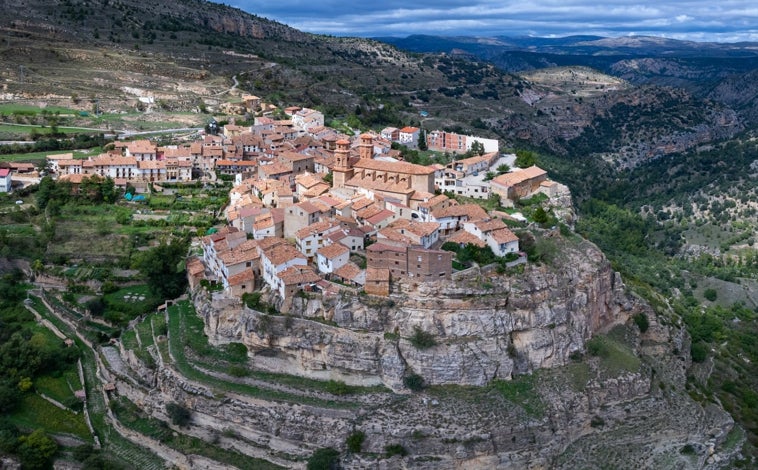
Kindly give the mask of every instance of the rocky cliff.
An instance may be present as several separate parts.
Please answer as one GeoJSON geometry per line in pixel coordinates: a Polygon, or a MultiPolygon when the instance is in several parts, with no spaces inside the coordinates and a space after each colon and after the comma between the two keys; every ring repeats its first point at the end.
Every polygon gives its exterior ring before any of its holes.
{"type": "Polygon", "coordinates": [[[269,315],[234,304],[220,308],[206,297],[198,297],[197,309],[205,320],[207,336],[215,343],[242,342],[247,346],[261,367],[312,377],[338,379],[357,384],[383,384],[394,390],[403,390],[403,377],[417,373],[429,384],[484,385],[494,379],[510,379],[513,375],[566,364],[572,354],[583,350],[585,342],[594,333],[624,322],[640,307],[627,296],[620,278],[597,248],[586,242],[563,242],[553,264],[528,264],[515,274],[499,274],[493,269],[474,269],[454,275],[454,280],[428,283],[398,282],[389,298],[366,296],[345,288],[338,294],[296,299],[292,316],[269,315]],[[418,335],[434,338],[429,344],[418,345],[418,335]]]}
{"type": "Polygon", "coordinates": [[[191,412],[191,424],[173,430],[289,468],[303,468],[303,459],[320,447],[344,450],[347,437],[359,431],[366,436],[360,453],[342,454],[344,468],[387,468],[442,469],[469,468],[593,468],[600,463],[611,468],[723,468],[738,451],[742,437],[730,417],[717,406],[695,403],[686,392],[689,340],[684,330],[659,320],[647,304],[627,294],[618,275],[595,246],[573,237],[555,242],[556,251],[542,264],[531,264],[507,273],[476,269],[456,275],[455,281],[426,284],[396,283],[389,298],[365,296],[346,288],[333,294],[298,299],[290,315],[270,315],[243,308],[236,300],[194,292],[196,311],[205,319],[205,331],[215,343],[243,342],[250,350],[249,368],[258,371],[247,377],[231,376],[223,366],[214,371],[183,342],[180,325],[191,312],[167,311],[166,321],[172,324],[167,338],[155,337],[157,363],[153,376],[126,349],[104,348],[116,383],[118,393],[152,416],[168,422],[167,403],[179,403],[191,412]],[[358,385],[384,384],[397,391],[406,392],[403,378],[416,373],[430,386],[414,393],[396,393],[377,387],[334,395],[323,388],[292,380],[292,375],[339,380],[358,385]],[[640,313],[649,318],[649,328],[643,334],[628,317],[640,313]],[[400,446],[408,456],[387,456],[386,446],[400,446]],[[426,341],[418,341],[418,331],[426,333],[426,341]],[[182,347],[186,356],[177,362],[182,347]],[[179,371],[192,371],[190,378],[179,371]],[[150,375],[151,382],[138,379],[150,375]]]}

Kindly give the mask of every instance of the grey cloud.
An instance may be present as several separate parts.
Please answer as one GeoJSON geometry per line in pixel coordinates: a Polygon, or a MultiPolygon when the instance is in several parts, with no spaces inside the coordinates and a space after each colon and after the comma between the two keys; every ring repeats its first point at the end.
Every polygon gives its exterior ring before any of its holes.
{"type": "Polygon", "coordinates": [[[272,2],[239,1],[235,6],[254,14],[278,21],[308,32],[339,35],[368,36],[423,34],[458,35],[546,35],[595,34],[614,36],[633,34],[646,34],[696,40],[747,41],[758,41],[758,7],[751,1],[726,0],[722,1],[676,0],[663,3],[653,0],[630,3],[625,0],[606,0],[600,5],[597,1],[579,0],[538,0],[534,1],[488,0],[430,0],[370,2],[351,2],[335,0],[280,0],[272,2]]]}

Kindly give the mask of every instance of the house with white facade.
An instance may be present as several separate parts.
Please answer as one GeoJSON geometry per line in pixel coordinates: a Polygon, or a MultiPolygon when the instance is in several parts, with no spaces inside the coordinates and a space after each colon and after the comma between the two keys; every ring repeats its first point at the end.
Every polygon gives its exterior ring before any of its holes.
{"type": "Polygon", "coordinates": [[[324,274],[330,274],[348,263],[350,256],[350,250],[345,246],[339,243],[338,243],[318,248],[317,255],[317,265],[318,271],[324,274]]]}
{"type": "Polygon", "coordinates": [[[504,256],[509,253],[515,253],[519,251],[518,237],[510,231],[505,223],[499,219],[480,219],[482,220],[467,221],[463,223],[464,230],[472,234],[487,244],[496,256],[504,256]]]}
{"type": "Polygon", "coordinates": [[[6,193],[11,191],[12,185],[12,179],[11,170],[3,167],[0,171],[0,193],[6,193]]]}
{"type": "Polygon", "coordinates": [[[407,126],[399,130],[398,135],[398,142],[409,147],[414,147],[418,144],[418,140],[420,132],[420,128],[409,126],[407,126]]]}
{"type": "Polygon", "coordinates": [[[324,115],[319,111],[307,108],[303,108],[293,114],[291,119],[294,127],[306,131],[312,128],[324,126],[324,115]]]}

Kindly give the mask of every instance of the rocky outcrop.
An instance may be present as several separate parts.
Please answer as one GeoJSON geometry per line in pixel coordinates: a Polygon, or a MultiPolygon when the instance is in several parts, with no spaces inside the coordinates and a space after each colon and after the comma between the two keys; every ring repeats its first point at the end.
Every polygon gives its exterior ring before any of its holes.
{"type": "Polygon", "coordinates": [[[206,322],[205,333],[215,343],[243,342],[255,356],[254,362],[261,367],[310,377],[339,379],[349,383],[368,385],[381,383],[395,390],[403,390],[403,377],[417,373],[429,384],[484,385],[494,379],[510,379],[513,374],[566,364],[571,354],[582,350],[587,339],[594,333],[626,321],[640,306],[625,293],[620,277],[598,249],[590,243],[561,243],[559,265],[528,264],[522,273],[511,275],[496,273],[494,269],[475,269],[453,280],[427,283],[397,282],[389,298],[366,296],[345,288],[337,297],[313,296],[308,299],[297,299],[291,316],[279,316],[253,311],[235,303],[222,306],[221,301],[196,296],[198,311],[206,322]],[[419,345],[414,339],[421,332],[434,338],[434,345],[419,345]]]}
{"type": "Polygon", "coordinates": [[[344,456],[344,468],[383,468],[446,469],[469,468],[590,468],[600,463],[612,468],[721,468],[740,447],[722,448],[734,423],[722,409],[693,402],[685,390],[688,360],[689,340],[685,331],[660,321],[645,303],[626,292],[620,279],[597,248],[583,241],[564,241],[550,264],[529,265],[521,272],[504,274],[478,268],[456,276],[455,282],[395,284],[390,298],[363,296],[347,288],[335,295],[299,298],[289,315],[270,315],[243,308],[237,300],[197,290],[193,299],[212,342],[243,342],[251,349],[251,367],[292,375],[337,379],[356,384],[382,384],[403,391],[403,378],[412,373],[422,376],[427,384],[459,384],[464,386],[435,387],[409,395],[369,389],[349,396],[334,396],[320,389],[295,388],[263,374],[242,378],[192,365],[200,374],[218,379],[210,382],[181,375],[168,360],[157,367],[154,387],[147,388],[126,380],[117,380],[118,392],[157,418],[167,422],[166,403],[178,403],[192,411],[191,425],[174,430],[292,468],[301,468],[303,459],[320,447],[344,449],[346,437],[359,430],[366,435],[361,453],[344,456]],[[616,348],[613,357],[583,355],[588,337],[598,333],[616,348]],[[628,317],[641,311],[649,317],[649,330],[642,335],[628,317]],[[421,349],[412,339],[418,330],[431,334],[436,344],[421,349]],[[401,445],[409,456],[383,457],[387,445],[401,445]],[[233,383],[259,387],[256,393],[244,393],[233,383]],[[695,453],[689,456],[679,452],[687,444],[695,453]]]}

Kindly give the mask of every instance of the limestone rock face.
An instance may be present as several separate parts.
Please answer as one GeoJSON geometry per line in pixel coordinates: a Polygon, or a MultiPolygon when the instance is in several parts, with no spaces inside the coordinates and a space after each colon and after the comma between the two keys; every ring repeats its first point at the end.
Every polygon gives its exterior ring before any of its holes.
{"type": "Polygon", "coordinates": [[[254,360],[257,366],[310,377],[337,379],[356,384],[383,384],[396,391],[401,390],[403,377],[418,373],[427,384],[483,385],[494,379],[509,379],[513,374],[566,364],[572,352],[581,351],[592,334],[623,322],[642,307],[625,293],[620,277],[598,249],[588,242],[562,243],[553,264],[527,264],[522,273],[500,275],[493,269],[472,269],[452,280],[424,283],[396,282],[389,298],[362,295],[346,288],[337,296],[311,296],[307,299],[296,299],[291,313],[286,316],[256,312],[230,300],[195,297],[196,305],[206,324],[205,332],[214,343],[242,342],[257,355],[254,360]],[[420,331],[434,338],[432,345],[414,345],[414,338],[420,331]]]}
{"type": "MultiPolygon", "coordinates": [[[[712,404],[704,407],[690,398],[685,387],[689,364],[679,351],[689,351],[687,333],[656,316],[645,303],[626,293],[620,279],[596,247],[586,242],[564,243],[548,265],[527,265],[522,272],[502,274],[486,269],[456,275],[454,281],[423,284],[396,283],[389,298],[366,296],[348,289],[331,295],[297,298],[289,315],[270,315],[244,308],[238,300],[197,290],[193,300],[211,341],[218,343],[242,342],[248,346],[255,375],[237,378],[200,362],[190,365],[206,378],[186,377],[168,360],[159,361],[153,386],[116,377],[117,391],[151,415],[167,422],[166,404],[177,402],[192,412],[191,425],[177,430],[289,468],[298,468],[315,449],[327,447],[344,450],[347,437],[358,430],[366,435],[361,452],[343,456],[343,468],[429,469],[492,468],[508,469],[541,468],[594,468],[601,464],[611,468],[726,468],[739,446],[724,447],[734,423],[727,413],[712,404]],[[375,388],[343,396],[319,387],[276,378],[290,375],[337,380],[363,385],[384,385],[401,394],[375,388]],[[598,331],[617,348],[615,357],[585,355],[581,361],[571,353],[583,351],[588,338],[598,331]],[[408,394],[403,379],[417,373],[428,384],[460,384],[464,387],[432,387],[408,394]],[[649,329],[642,335],[628,317],[642,311],[649,317],[649,329]],[[383,458],[387,445],[401,445],[410,455],[383,458]],[[686,444],[697,450],[695,455],[680,454],[686,444]],[[261,369],[283,374],[268,379],[261,369]],[[231,384],[251,386],[247,392],[231,384]]],[[[123,362],[104,354],[111,368],[139,366],[122,347],[123,362]]],[[[178,345],[170,342],[169,355],[178,345]]],[[[182,341],[170,336],[162,341],[182,341]]]]}

